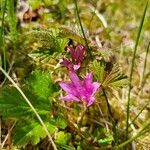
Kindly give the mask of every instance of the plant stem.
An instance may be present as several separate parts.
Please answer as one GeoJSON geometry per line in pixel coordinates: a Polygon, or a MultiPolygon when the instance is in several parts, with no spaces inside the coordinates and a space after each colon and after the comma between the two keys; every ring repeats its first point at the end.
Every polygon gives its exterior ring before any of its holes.
{"type": "Polygon", "coordinates": [[[40,123],[43,127],[43,128],[45,131],[48,137],[51,142],[54,149],[55,150],[57,150],[57,148],[48,130],[46,126],[40,116],[37,112],[33,105],[31,104],[29,100],[23,92],[19,87],[13,80],[5,71],[6,70],[2,70],[4,69],[0,66],[0,69],[3,73],[9,80],[19,92],[25,100],[32,110],[36,116],[40,123]]]}
{"type": "Polygon", "coordinates": [[[133,55],[132,58],[131,69],[129,79],[129,84],[128,97],[127,108],[127,112],[126,127],[126,141],[128,138],[129,122],[130,105],[130,102],[131,98],[130,100],[131,88],[132,88],[131,85],[133,73],[135,61],[135,58],[138,45],[140,37],[144,22],[146,14],[147,8],[148,8],[148,4],[149,0],[147,0],[147,1],[143,14],[139,29],[137,37],[136,42],[134,49],[133,55]]]}
{"type": "Polygon", "coordinates": [[[141,90],[143,87],[144,75],[145,73],[147,60],[148,52],[149,52],[150,42],[149,42],[147,47],[145,59],[144,64],[142,76],[140,88],[141,90]]]}
{"type": "Polygon", "coordinates": [[[128,140],[119,145],[114,147],[113,150],[121,149],[122,148],[130,143],[141,136],[150,131],[150,119],[144,124],[146,125],[142,125],[144,126],[138,131],[136,135],[133,136],[128,140]]]}
{"type": "Polygon", "coordinates": [[[142,108],[139,112],[131,122],[129,125],[129,126],[134,123],[134,122],[142,112],[146,107],[147,107],[148,103],[146,105],[142,107],[142,108]]]}
{"type": "Polygon", "coordinates": [[[105,89],[102,89],[104,95],[107,105],[108,110],[110,115],[110,119],[112,123],[112,128],[113,134],[114,142],[115,146],[118,142],[118,138],[117,127],[117,123],[113,116],[113,113],[112,113],[110,105],[106,94],[105,89]]]}
{"type": "Polygon", "coordinates": [[[77,16],[81,29],[85,42],[87,49],[88,55],[89,53],[90,58],[92,58],[92,54],[90,49],[88,45],[88,42],[85,35],[83,27],[81,21],[79,14],[79,8],[78,10],[77,0],[74,0],[74,2],[76,10],[77,16]]]}
{"type": "Polygon", "coordinates": [[[4,69],[6,72],[6,54],[4,42],[4,19],[6,7],[7,0],[2,0],[1,4],[2,16],[1,26],[0,39],[0,43],[3,55],[3,63],[4,69]]]}
{"type": "Polygon", "coordinates": [[[83,118],[87,110],[87,107],[85,103],[83,106],[83,110],[81,114],[81,116],[78,122],[78,126],[81,127],[83,118]]]}
{"type": "Polygon", "coordinates": [[[8,18],[8,22],[10,33],[10,37],[13,44],[14,56],[15,59],[17,48],[17,40],[18,36],[17,29],[17,21],[15,8],[14,4],[14,0],[8,0],[7,3],[7,8],[8,18]]]}
{"type": "Polygon", "coordinates": [[[107,106],[111,119],[113,119],[113,115],[111,109],[108,99],[106,93],[104,89],[102,89],[106,102],[107,106]]]}

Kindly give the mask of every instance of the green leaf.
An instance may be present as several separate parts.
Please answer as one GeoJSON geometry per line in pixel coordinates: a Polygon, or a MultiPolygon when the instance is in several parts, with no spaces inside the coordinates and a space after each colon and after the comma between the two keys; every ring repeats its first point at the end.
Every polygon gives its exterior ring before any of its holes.
{"type": "MultiPolygon", "coordinates": [[[[27,116],[31,116],[35,114],[33,112],[32,110],[28,104],[26,102],[22,96],[15,87],[5,87],[4,89],[0,91],[0,115],[2,115],[4,117],[9,117],[18,118],[23,118],[27,116]]],[[[51,106],[48,100],[46,101],[38,97],[30,91],[26,90],[24,90],[25,95],[26,95],[34,107],[40,115],[48,114],[50,111],[51,106]]]]}
{"type": "Polygon", "coordinates": [[[67,127],[67,123],[65,119],[63,118],[64,117],[59,115],[58,117],[51,119],[51,123],[56,126],[60,128],[61,129],[65,129],[67,127]]]}
{"type": "Polygon", "coordinates": [[[98,144],[101,146],[106,146],[111,144],[113,140],[113,138],[112,137],[108,137],[103,139],[98,140],[98,144]]]}
{"type": "Polygon", "coordinates": [[[64,49],[66,45],[68,40],[66,38],[62,38],[58,36],[60,31],[58,29],[54,29],[54,28],[50,30],[35,30],[31,32],[29,32],[25,35],[27,36],[31,36],[33,38],[31,39],[32,41],[37,43],[38,42],[40,48],[49,49],[50,52],[48,53],[52,55],[53,53],[58,52],[62,52],[64,49]]]}
{"type": "Polygon", "coordinates": [[[101,61],[100,64],[96,59],[94,62],[93,60],[92,68],[92,72],[94,72],[94,75],[99,82],[103,83],[104,79],[104,74],[105,76],[104,72],[105,74],[105,69],[106,65],[105,62],[101,61]]]}
{"type": "Polygon", "coordinates": [[[48,97],[51,96],[52,96],[56,89],[54,86],[53,82],[49,73],[48,73],[38,70],[34,71],[33,71],[30,76],[27,83],[29,87],[29,89],[39,97],[46,100],[47,102],[48,97]]]}
{"type": "Polygon", "coordinates": [[[118,64],[114,64],[112,69],[108,74],[105,79],[103,83],[103,86],[108,87],[108,86],[111,87],[116,88],[120,87],[124,87],[124,86],[128,85],[129,82],[128,81],[127,76],[126,76],[122,73],[118,64]]]}
{"type": "MultiPolygon", "coordinates": [[[[63,38],[71,39],[83,45],[85,45],[85,41],[83,37],[73,31],[68,28],[61,27],[59,28],[60,30],[58,37],[63,38]]],[[[88,43],[90,43],[89,40],[88,43]]]]}
{"type": "MultiPolygon", "coordinates": [[[[14,145],[22,147],[26,146],[30,141],[33,145],[35,145],[39,143],[41,138],[42,138],[42,139],[46,137],[46,134],[44,130],[40,124],[34,119],[30,120],[26,120],[18,125],[17,124],[13,132],[14,145]]],[[[55,126],[51,124],[47,121],[46,123],[45,121],[45,124],[47,127],[50,133],[51,134],[52,134],[57,131],[57,127],[55,127],[55,126]]]]}
{"type": "Polygon", "coordinates": [[[66,133],[62,131],[61,131],[57,133],[56,136],[56,140],[55,141],[56,143],[66,145],[70,139],[71,138],[71,134],[70,133],[66,133]]]}
{"type": "Polygon", "coordinates": [[[62,144],[56,144],[60,147],[64,149],[62,150],[75,150],[75,148],[71,146],[62,144]]]}
{"type": "Polygon", "coordinates": [[[50,62],[51,60],[54,56],[56,60],[56,55],[57,55],[63,51],[64,51],[66,44],[67,46],[68,39],[66,38],[62,38],[58,36],[60,31],[57,29],[50,29],[52,30],[48,30],[40,31],[36,30],[28,33],[26,36],[28,36],[32,37],[31,41],[38,43],[38,47],[32,51],[29,55],[29,57],[30,57],[39,64],[45,64],[43,65],[49,64],[49,60],[50,62]]]}

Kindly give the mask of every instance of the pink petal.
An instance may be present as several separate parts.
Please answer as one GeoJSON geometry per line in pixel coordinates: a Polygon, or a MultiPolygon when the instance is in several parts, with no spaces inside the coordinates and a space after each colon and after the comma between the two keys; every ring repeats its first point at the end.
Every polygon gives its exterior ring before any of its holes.
{"type": "Polygon", "coordinates": [[[72,100],[76,101],[80,101],[80,99],[79,99],[73,95],[70,94],[68,95],[60,98],[65,101],[74,101],[72,100]]]}
{"type": "Polygon", "coordinates": [[[85,78],[84,80],[85,84],[91,84],[93,79],[93,74],[91,73],[89,73],[85,78]]]}
{"type": "Polygon", "coordinates": [[[93,93],[93,88],[92,83],[93,77],[92,73],[90,73],[85,77],[83,85],[86,90],[91,93],[92,91],[93,93]]]}
{"type": "Polygon", "coordinates": [[[93,104],[95,100],[94,96],[93,98],[92,96],[88,101],[87,106],[89,106],[93,104]]]}
{"type": "Polygon", "coordinates": [[[74,58],[75,50],[73,47],[68,47],[68,51],[70,52],[72,58],[74,58]]]}
{"type": "Polygon", "coordinates": [[[63,61],[59,63],[62,65],[66,67],[69,67],[67,66],[71,63],[66,59],[63,59],[63,61]]]}
{"type": "Polygon", "coordinates": [[[96,82],[95,82],[92,84],[93,88],[93,94],[91,95],[95,95],[94,94],[101,85],[100,83],[96,82]]]}
{"type": "Polygon", "coordinates": [[[80,67],[80,65],[73,65],[74,70],[78,70],[80,67]]]}
{"type": "Polygon", "coordinates": [[[75,86],[75,87],[82,86],[82,83],[78,76],[74,73],[76,72],[70,71],[69,70],[69,75],[72,82],[75,86]]]}
{"type": "Polygon", "coordinates": [[[78,95],[78,91],[77,93],[76,88],[73,84],[64,82],[59,82],[58,84],[60,85],[63,90],[70,94],[72,94],[76,96],[78,95]]]}

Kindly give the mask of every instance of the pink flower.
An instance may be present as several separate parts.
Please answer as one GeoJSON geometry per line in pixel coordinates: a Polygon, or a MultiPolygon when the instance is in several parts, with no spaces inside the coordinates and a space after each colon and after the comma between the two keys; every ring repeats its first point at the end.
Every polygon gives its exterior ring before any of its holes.
{"type": "Polygon", "coordinates": [[[84,58],[85,51],[85,47],[84,47],[81,45],[77,45],[75,49],[73,47],[69,47],[66,49],[70,52],[72,59],[72,61],[77,64],[81,64],[84,58]]]}
{"type": "Polygon", "coordinates": [[[82,82],[77,75],[76,76],[75,72],[69,71],[69,76],[71,80],[71,82],[62,82],[64,81],[59,82],[59,84],[63,90],[67,92],[67,95],[63,97],[61,97],[62,100],[67,101],[76,101],[86,103],[87,106],[90,106],[95,100],[94,95],[97,90],[100,86],[101,85],[97,82],[93,82],[92,84],[93,77],[92,73],[89,73],[82,82]]]}
{"type": "Polygon", "coordinates": [[[78,70],[80,67],[80,65],[76,65],[72,64],[72,62],[64,58],[62,62],[60,64],[66,67],[67,67],[67,69],[71,71],[78,70]]]}
{"type": "Polygon", "coordinates": [[[63,61],[61,63],[62,65],[68,68],[68,70],[74,71],[72,70],[78,70],[80,68],[81,64],[83,61],[85,53],[85,47],[84,47],[81,45],[77,45],[76,48],[70,47],[67,48],[67,49],[71,56],[71,60],[63,59],[63,61]]]}

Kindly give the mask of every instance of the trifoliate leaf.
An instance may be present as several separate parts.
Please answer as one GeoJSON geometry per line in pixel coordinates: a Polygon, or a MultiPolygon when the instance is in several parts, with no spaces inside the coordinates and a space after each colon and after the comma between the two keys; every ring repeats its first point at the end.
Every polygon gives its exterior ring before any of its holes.
{"type": "MultiPolygon", "coordinates": [[[[40,142],[40,139],[42,139],[46,137],[46,134],[43,128],[40,124],[41,123],[37,122],[34,118],[33,120],[27,120],[23,122],[18,125],[17,124],[13,132],[14,145],[21,147],[22,147],[26,146],[29,142],[34,145],[35,145],[40,142]]],[[[52,134],[57,131],[57,127],[55,127],[55,126],[51,124],[47,121],[46,123],[45,121],[45,124],[48,129],[50,134],[52,134]]]]}

